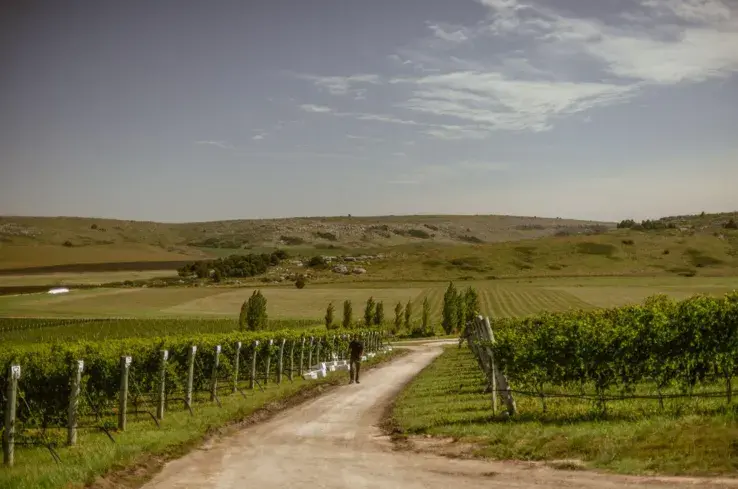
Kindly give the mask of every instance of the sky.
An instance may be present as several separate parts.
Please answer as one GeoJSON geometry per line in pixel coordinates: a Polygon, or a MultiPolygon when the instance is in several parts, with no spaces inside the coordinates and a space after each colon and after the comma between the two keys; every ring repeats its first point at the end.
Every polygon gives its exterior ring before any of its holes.
{"type": "Polygon", "coordinates": [[[738,0],[371,0],[258,1],[128,0],[124,2],[8,0],[0,6],[0,215],[57,215],[102,217],[173,222],[301,216],[437,214],[504,214],[608,220],[738,210],[738,0]]]}

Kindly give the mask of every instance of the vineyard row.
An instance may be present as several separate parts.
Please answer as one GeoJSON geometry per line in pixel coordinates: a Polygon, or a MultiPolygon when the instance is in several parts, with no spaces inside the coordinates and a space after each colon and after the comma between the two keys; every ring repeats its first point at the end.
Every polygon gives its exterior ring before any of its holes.
{"type": "Polygon", "coordinates": [[[284,377],[293,382],[293,374],[301,375],[317,363],[345,359],[352,334],[362,335],[367,353],[378,351],[382,345],[382,335],[378,328],[335,332],[309,333],[293,331],[255,332],[148,339],[141,338],[113,341],[19,347],[0,352],[0,365],[5,373],[0,380],[0,390],[3,394],[0,411],[6,422],[3,428],[3,444],[6,464],[12,464],[14,441],[21,438],[24,444],[45,445],[53,453],[53,446],[63,443],[70,445],[76,444],[78,427],[84,427],[102,430],[113,440],[112,432],[125,430],[128,413],[147,414],[158,426],[167,410],[177,407],[195,414],[194,407],[199,398],[220,404],[220,395],[242,394],[249,389],[265,389],[270,382],[281,383],[284,377]],[[58,428],[67,428],[66,438],[59,439],[58,428]],[[53,428],[57,428],[54,439],[53,428]]]}
{"type": "Polygon", "coordinates": [[[570,393],[584,398],[591,397],[605,410],[607,401],[615,397],[624,399],[651,388],[654,398],[663,402],[666,397],[699,395],[708,387],[719,386],[728,403],[733,401],[733,380],[738,374],[738,293],[734,292],[721,297],[696,296],[682,301],[671,300],[664,296],[650,297],[642,305],[600,310],[547,314],[521,319],[493,319],[490,323],[493,336],[491,342],[483,327],[467,332],[471,348],[488,377],[490,386],[499,378],[508,382],[513,391],[544,397],[554,390],[562,397],[570,393]],[[496,376],[488,369],[494,364],[501,375],[496,376]]]}

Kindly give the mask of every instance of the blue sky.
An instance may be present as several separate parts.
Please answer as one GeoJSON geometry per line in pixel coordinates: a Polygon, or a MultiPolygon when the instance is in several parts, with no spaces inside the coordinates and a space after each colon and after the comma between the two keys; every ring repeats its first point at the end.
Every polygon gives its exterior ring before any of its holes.
{"type": "Polygon", "coordinates": [[[0,23],[0,215],[72,215],[168,221],[188,221],[264,217],[438,213],[538,215],[613,220],[738,209],[738,2],[734,0],[620,0],[611,2],[571,0],[445,0],[185,1],[2,2],[0,23]]]}

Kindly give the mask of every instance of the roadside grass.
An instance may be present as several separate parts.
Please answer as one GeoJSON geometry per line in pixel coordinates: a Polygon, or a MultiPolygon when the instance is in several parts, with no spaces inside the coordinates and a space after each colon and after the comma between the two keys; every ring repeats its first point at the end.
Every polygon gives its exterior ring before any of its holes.
{"type": "Polygon", "coordinates": [[[738,465],[738,413],[735,404],[726,407],[724,399],[703,399],[666,401],[662,412],[657,401],[637,401],[633,400],[609,402],[607,415],[602,415],[590,402],[564,399],[546,399],[547,409],[544,414],[540,398],[516,396],[518,412],[515,418],[506,419],[504,415],[492,416],[491,395],[483,393],[483,377],[469,349],[454,346],[449,348],[417,377],[399,396],[392,412],[393,424],[404,434],[452,438],[455,442],[470,443],[475,456],[504,460],[546,461],[581,460],[586,466],[621,473],[707,476],[712,475],[735,475],[738,465]]]}
{"type": "MultiPolygon", "coordinates": [[[[16,447],[15,467],[0,469],[0,488],[27,489],[81,489],[92,484],[101,477],[113,479],[113,484],[101,483],[99,487],[137,487],[157,471],[164,462],[183,455],[196,447],[205,439],[225,427],[262,420],[279,411],[321,394],[327,388],[348,383],[347,372],[333,372],[324,379],[309,382],[297,377],[293,383],[286,380],[280,385],[274,385],[263,391],[246,392],[246,400],[239,393],[221,397],[222,408],[213,403],[205,402],[194,405],[194,416],[183,410],[168,411],[161,423],[161,428],[157,428],[148,416],[129,417],[126,432],[113,433],[116,443],[112,443],[101,431],[80,429],[76,447],[63,447],[55,449],[61,458],[61,464],[55,463],[45,447],[16,447]]],[[[408,350],[396,349],[365,362],[365,368],[371,368],[406,354],[408,350]]]]}

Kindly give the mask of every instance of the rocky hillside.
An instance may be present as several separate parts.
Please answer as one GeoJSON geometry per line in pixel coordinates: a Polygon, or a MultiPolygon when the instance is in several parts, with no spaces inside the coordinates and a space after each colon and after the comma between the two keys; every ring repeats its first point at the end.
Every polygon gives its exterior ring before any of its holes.
{"type": "Polygon", "coordinates": [[[0,242],[10,245],[51,245],[71,247],[102,246],[125,244],[149,245],[174,251],[186,248],[222,248],[231,249],[280,246],[354,247],[388,246],[416,242],[469,243],[497,242],[549,236],[558,233],[578,233],[590,230],[614,227],[614,223],[530,217],[496,216],[395,216],[389,217],[349,217],[222,221],[178,224],[81,218],[0,217],[0,242]]]}

